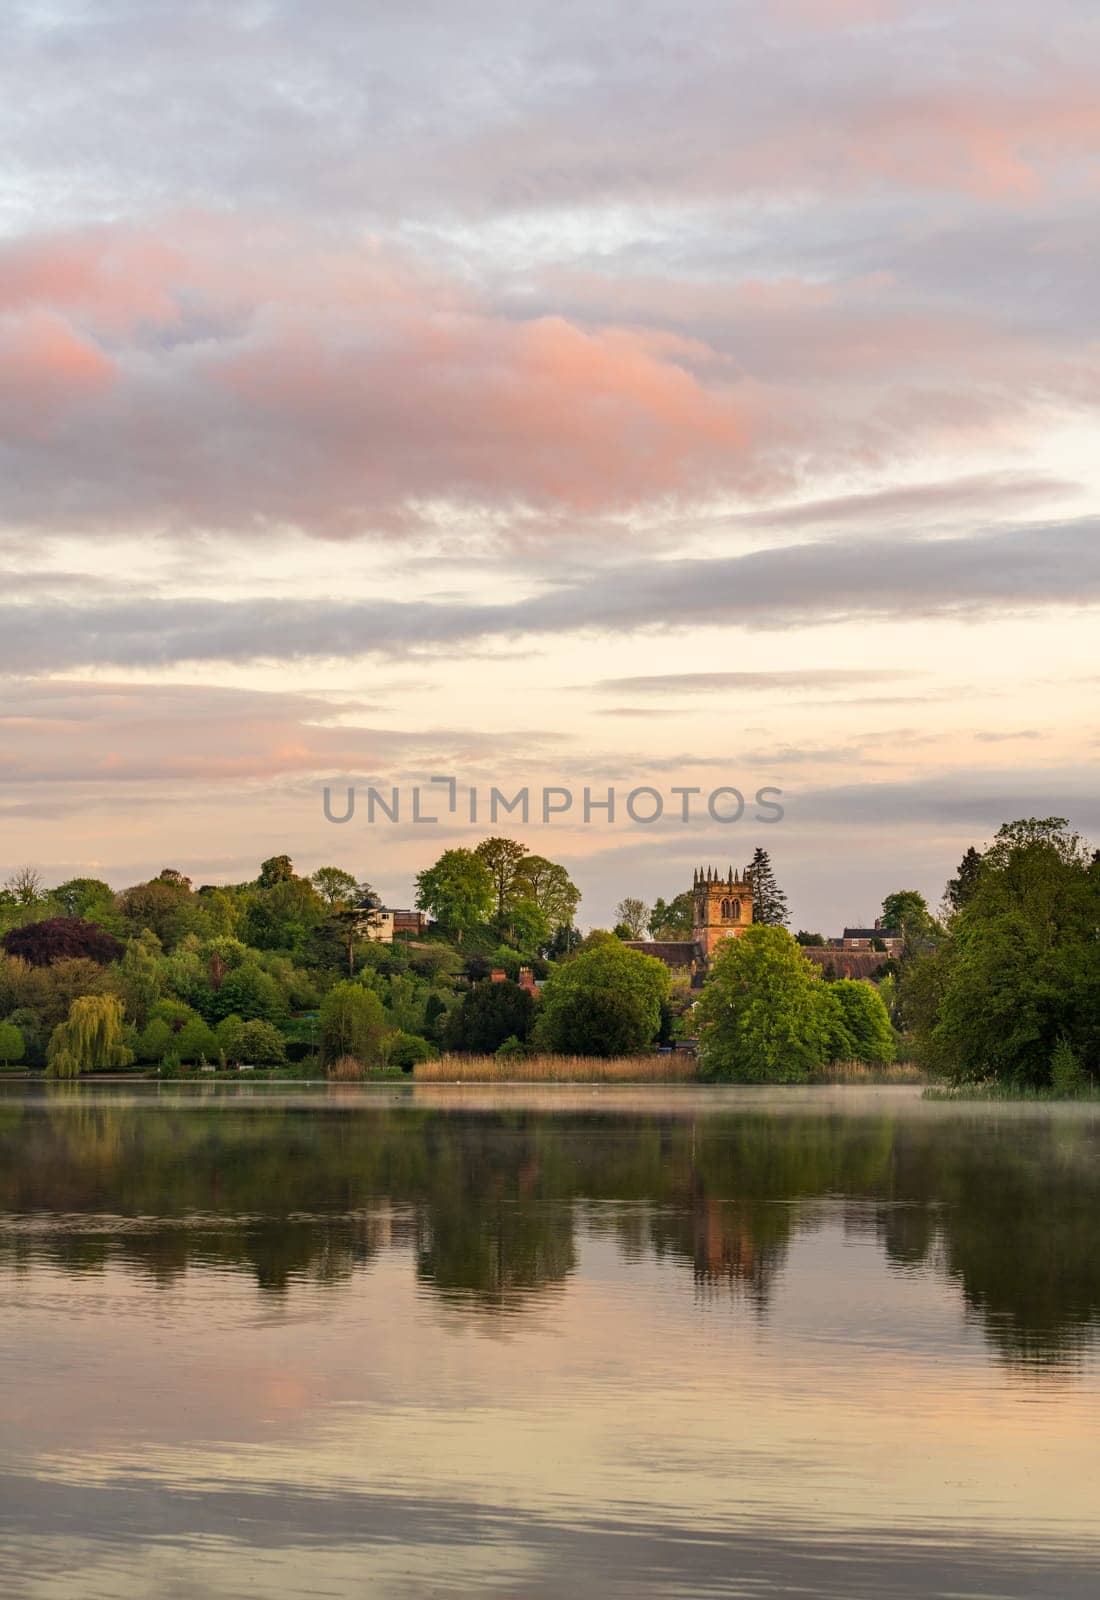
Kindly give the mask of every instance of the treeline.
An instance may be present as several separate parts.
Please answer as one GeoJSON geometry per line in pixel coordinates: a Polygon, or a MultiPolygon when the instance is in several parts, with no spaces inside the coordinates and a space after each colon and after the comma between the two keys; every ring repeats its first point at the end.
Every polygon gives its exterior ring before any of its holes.
{"type": "Polygon", "coordinates": [[[285,854],[264,861],[255,879],[237,885],[198,885],[173,867],[118,893],[98,878],[77,878],[48,889],[31,868],[14,874],[0,894],[0,1065],[44,1068],[56,1076],[143,1066],[166,1074],[191,1065],[284,1067],[299,1062],[325,1066],[350,1058],[356,1070],[405,1069],[456,1040],[463,1025],[451,1018],[494,969],[504,972],[506,992],[526,996],[514,982],[523,966],[542,976],[555,952],[577,945],[571,922],[580,896],[564,869],[509,839],[488,839],[475,851],[449,851],[418,879],[418,903],[436,919],[426,934],[382,943],[372,937],[380,923],[380,900],[370,885],[335,865],[302,876],[285,854]]]}

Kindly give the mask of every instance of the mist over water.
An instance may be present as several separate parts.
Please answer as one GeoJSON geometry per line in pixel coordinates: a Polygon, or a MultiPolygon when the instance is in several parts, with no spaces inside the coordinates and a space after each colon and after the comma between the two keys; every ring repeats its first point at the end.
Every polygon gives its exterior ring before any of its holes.
{"type": "Polygon", "coordinates": [[[1091,1596],[1100,1547],[1095,1488],[1100,1415],[1100,1107],[922,1103],[916,1090],[525,1089],[50,1086],[0,1088],[0,1374],[5,1396],[0,1444],[0,1592],[30,1600],[138,1596],[578,1595],[1091,1596]]]}

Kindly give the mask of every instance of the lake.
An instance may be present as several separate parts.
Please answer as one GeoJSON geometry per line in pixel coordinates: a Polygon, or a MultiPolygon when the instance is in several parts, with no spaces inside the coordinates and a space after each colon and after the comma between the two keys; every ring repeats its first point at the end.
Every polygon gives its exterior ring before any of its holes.
{"type": "Polygon", "coordinates": [[[1100,1585],[1100,1107],[923,1103],[918,1090],[388,1086],[8,1085],[0,1087],[0,1431],[0,1592],[9,1600],[222,1600],[226,1597],[598,1596],[1093,1597],[1100,1585]]]}

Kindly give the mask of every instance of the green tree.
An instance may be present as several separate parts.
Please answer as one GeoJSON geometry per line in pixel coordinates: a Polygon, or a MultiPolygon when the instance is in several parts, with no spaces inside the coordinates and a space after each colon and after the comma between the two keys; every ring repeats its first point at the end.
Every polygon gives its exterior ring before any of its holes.
{"type": "Polygon", "coordinates": [[[234,1014],[245,1020],[261,1019],[271,1022],[286,1014],[285,999],[276,981],[257,966],[247,963],[228,972],[213,996],[213,1016],[219,1018],[234,1014]]]}
{"type": "Polygon", "coordinates": [[[561,927],[571,927],[581,898],[580,893],[563,866],[540,855],[528,854],[521,860],[514,887],[518,902],[533,901],[545,919],[552,933],[561,927]]]}
{"type": "Polygon", "coordinates": [[[624,937],[634,940],[642,940],[645,936],[651,912],[646,903],[640,898],[629,896],[619,902],[615,914],[617,924],[626,930],[624,937]]]}
{"type": "Polygon", "coordinates": [[[295,876],[292,859],[287,855],[278,855],[267,859],[261,865],[257,886],[261,889],[270,889],[281,883],[292,880],[295,876]]]}
{"type": "Polygon", "coordinates": [[[945,900],[952,911],[957,912],[973,897],[981,870],[982,856],[972,845],[966,851],[959,865],[956,876],[947,883],[945,894],[945,900]]]}
{"type": "Polygon", "coordinates": [[[495,928],[501,937],[510,931],[510,911],[516,896],[516,887],[523,861],[527,854],[526,845],[501,835],[484,839],[476,848],[475,854],[487,869],[491,880],[495,912],[495,928]]]}
{"type": "Polygon", "coordinates": [[[672,901],[667,903],[660,896],[654,903],[648,923],[648,930],[652,938],[659,940],[683,941],[691,939],[694,927],[694,896],[688,889],[675,896],[672,901]]]}
{"type": "Polygon", "coordinates": [[[530,1033],[535,1009],[532,995],[511,980],[497,981],[486,979],[474,985],[446,1020],[443,1035],[447,1049],[482,1054],[493,1053],[503,1041],[513,1035],[524,1042],[530,1033]]]}
{"type": "Polygon", "coordinates": [[[756,847],[747,874],[752,888],[753,898],[753,922],[769,926],[785,926],[789,914],[786,897],[778,883],[767,851],[761,847],[756,847]]]}
{"type": "Polygon", "coordinates": [[[243,928],[246,943],[256,949],[287,951],[301,957],[308,952],[314,930],[321,925],[328,913],[325,902],[309,881],[292,875],[275,881],[269,886],[257,890],[249,897],[243,928]]]}
{"type": "Polygon", "coordinates": [[[820,1001],[821,979],[792,936],[782,928],[755,924],[739,938],[721,942],[694,1013],[699,1027],[700,1066],[707,1076],[740,1081],[802,1081],[825,1057],[827,1047],[826,1012],[820,1001]]]}
{"type": "Polygon", "coordinates": [[[886,1006],[877,990],[867,982],[843,979],[827,986],[830,993],[840,1002],[846,1027],[852,1039],[854,1059],[871,1064],[884,1064],[893,1061],[895,1053],[895,1040],[886,1006]]]}
{"type": "Polygon", "coordinates": [[[598,939],[593,934],[578,953],[552,967],[541,992],[535,1038],[540,1047],[566,1053],[593,1054],[629,1053],[653,1043],[662,1025],[662,1009],[669,1000],[670,976],[663,962],[627,947],[605,931],[598,939]],[[588,1015],[592,1024],[586,1029],[584,1019],[588,1015]]]}
{"type": "Polygon", "coordinates": [[[163,874],[154,879],[125,889],[117,898],[117,905],[125,930],[138,937],[146,929],[155,935],[164,949],[171,950],[188,932],[205,933],[207,925],[201,905],[190,891],[187,881],[176,874],[168,877],[163,874]]]}
{"type": "Polygon", "coordinates": [[[311,875],[310,881],[318,894],[330,909],[347,910],[355,904],[360,892],[360,887],[356,878],[345,870],[332,866],[320,867],[311,875]]]}
{"type": "Polygon", "coordinates": [[[218,1052],[218,1043],[214,1032],[202,1018],[196,1016],[186,1021],[180,1029],[173,1035],[171,1047],[181,1062],[192,1063],[203,1061],[214,1061],[218,1052]]]}
{"type": "Polygon", "coordinates": [[[1063,1037],[1092,1078],[1100,1072],[1100,875],[1083,843],[1063,818],[1028,819],[1004,824],[984,856],[973,894],[953,918],[937,949],[916,961],[902,976],[899,1004],[905,1024],[912,1029],[920,1057],[931,1067],[961,1082],[992,1078],[1023,1086],[1048,1087],[1054,1050],[1063,1037]]]}
{"type": "Polygon", "coordinates": [[[25,1041],[19,1027],[10,1020],[0,1021],[0,1063],[7,1067],[22,1060],[25,1049],[25,1041]]]}
{"type": "Polygon", "coordinates": [[[885,929],[897,929],[903,937],[902,961],[910,961],[932,942],[938,930],[924,897],[917,890],[903,890],[887,895],[882,904],[881,918],[885,929]]]}
{"type": "Polygon", "coordinates": [[[417,875],[417,906],[428,913],[458,942],[487,919],[494,905],[494,881],[486,862],[473,851],[459,847],[446,850],[434,864],[417,875]]]}
{"type": "Polygon", "coordinates": [[[273,1065],[285,1062],[285,1045],[282,1037],[272,1025],[259,1019],[245,1020],[235,1016],[223,1019],[216,1032],[216,1045],[228,1062],[235,1064],[273,1065]]]}
{"type": "Polygon", "coordinates": [[[173,1048],[174,1033],[170,1023],[162,1017],[153,1017],[138,1036],[135,1053],[138,1060],[144,1062],[160,1062],[173,1048]]]}
{"type": "Polygon", "coordinates": [[[114,892],[106,882],[94,878],[78,877],[65,881],[52,891],[50,898],[57,902],[66,916],[94,921],[114,932],[121,928],[121,920],[116,909],[114,892]]]}
{"type": "Polygon", "coordinates": [[[132,1053],[124,1044],[122,1001],[113,994],[82,995],[72,1001],[67,1021],[57,1025],[51,1036],[47,1054],[47,1070],[52,1077],[75,1077],[86,1071],[105,1070],[126,1066],[133,1060],[132,1053]]]}
{"type": "Polygon", "coordinates": [[[350,1055],[366,1066],[381,1065],[387,1021],[379,997],[356,982],[345,980],[333,986],[323,999],[320,1009],[321,1047],[324,1060],[328,1062],[350,1055]]]}

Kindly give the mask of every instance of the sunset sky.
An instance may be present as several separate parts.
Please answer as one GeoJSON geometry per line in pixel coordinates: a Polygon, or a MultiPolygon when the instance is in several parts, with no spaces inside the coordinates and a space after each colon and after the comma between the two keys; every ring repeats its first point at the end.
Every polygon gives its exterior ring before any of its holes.
{"type": "Polygon", "coordinates": [[[1100,14],[1094,0],[797,0],[460,4],[350,0],[8,0],[0,20],[0,777],[0,878],[27,861],[52,881],[87,872],[120,886],[173,864],[202,882],[251,878],[261,857],[288,850],[302,871],[335,860],[405,906],[418,868],[486,828],[325,822],[321,786],[411,785],[437,773],[500,787],[780,787],[784,820],[505,828],[568,866],[582,891],[581,925],[606,923],[623,894],[673,895],[700,862],[743,863],[763,843],[790,898],[794,925],[830,931],[872,917],[887,890],[917,886],[936,902],[961,853],[1008,817],[1055,812],[1097,835],[1100,435],[1100,14]]]}

